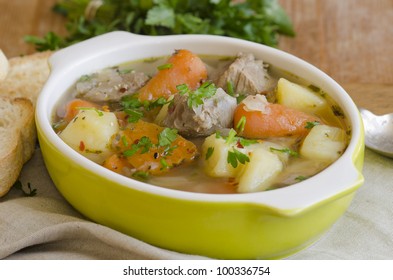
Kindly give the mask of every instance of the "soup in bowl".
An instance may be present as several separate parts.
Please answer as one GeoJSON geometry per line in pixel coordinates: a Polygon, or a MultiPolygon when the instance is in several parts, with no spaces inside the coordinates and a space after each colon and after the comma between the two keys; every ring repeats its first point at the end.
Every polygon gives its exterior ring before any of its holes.
{"type": "Polygon", "coordinates": [[[309,245],[321,235],[347,208],[355,191],[362,184],[363,134],[359,113],[352,101],[342,88],[324,73],[305,62],[282,51],[246,41],[224,37],[204,35],[185,35],[154,37],[136,35],[124,32],[112,32],[59,51],[50,60],[52,73],[37,102],[37,127],[41,148],[47,168],[57,188],[74,207],[88,218],[157,246],[175,251],[218,258],[281,258],[309,245]]]}

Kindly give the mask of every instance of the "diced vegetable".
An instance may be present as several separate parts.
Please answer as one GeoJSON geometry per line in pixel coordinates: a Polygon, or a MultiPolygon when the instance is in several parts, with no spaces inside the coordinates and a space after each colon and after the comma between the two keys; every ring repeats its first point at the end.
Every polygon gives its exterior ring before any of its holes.
{"type": "Polygon", "coordinates": [[[176,86],[185,84],[192,89],[194,89],[198,87],[202,81],[206,80],[207,76],[207,70],[205,65],[201,59],[190,51],[182,49],[177,51],[171,56],[166,64],[168,66],[161,70],[146,83],[146,85],[139,90],[139,98],[141,101],[150,100],[155,100],[161,97],[168,99],[173,94],[177,92],[176,86]]]}
{"type": "Polygon", "coordinates": [[[88,108],[95,108],[99,109],[101,107],[100,106],[96,104],[85,100],[79,99],[73,99],[75,100],[71,100],[66,106],[64,119],[67,123],[71,121],[78,113],[81,109],[88,108]]]}
{"type": "Polygon", "coordinates": [[[300,154],[306,158],[324,161],[330,163],[334,161],[343,153],[347,143],[347,137],[345,132],[343,129],[326,125],[318,125],[313,127],[302,143],[300,150],[300,154]]]}
{"type": "Polygon", "coordinates": [[[241,141],[237,140],[228,142],[228,138],[217,137],[215,134],[206,138],[202,146],[202,156],[205,160],[204,168],[207,175],[214,177],[223,177],[234,178],[238,186],[238,192],[251,192],[264,190],[270,187],[276,177],[283,169],[285,164],[288,160],[289,154],[284,152],[286,148],[278,144],[266,141],[259,142],[255,142],[249,145],[242,147],[241,141]],[[237,166],[235,168],[229,159],[232,154],[237,166]]]}
{"type": "Polygon", "coordinates": [[[295,83],[289,81],[284,78],[280,78],[277,85],[277,100],[279,104],[311,114],[325,110],[328,108],[328,104],[325,98],[315,92],[311,89],[295,83]]]}
{"type": "Polygon", "coordinates": [[[119,174],[125,175],[129,175],[130,174],[126,174],[128,168],[128,170],[132,168],[131,164],[127,161],[126,157],[118,155],[119,154],[114,154],[109,157],[103,162],[103,166],[110,170],[115,172],[119,174]]]}
{"type": "Polygon", "coordinates": [[[258,148],[249,153],[250,157],[250,161],[245,166],[237,179],[239,183],[238,188],[238,192],[246,193],[249,192],[261,191],[265,190],[270,187],[277,175],[282,171],[284,166],[278,155],[275,154],[263,148],[258,148]]]}
{"type": "Polygon", "coordinates": [[[127,161],[136,172],[145,172],[149,174],[159,174],[167,172],[171,168],[179,165],[184,162],[188,162],[192,160],[196,157],[198,152],[196,146],[191,142],[178,135],[176,130],[162,127],[155,124],[140,120],[134,123],[130,123],[124,130],[119,131],[113,142],[114,149],[126,157],[127,161]]]}
{"type": "Polygon", "coordinates": [[[234,148],[234,145],[227,145],[226,140],[221,137],[218,137],[214,134],[206,138],[202,146],[202,156],[205,160],[204,169],[207,175],[214,177],[235,177],[238,172],[240,171],[241,167],[235,168],[227,161],[228,156],[228,152],[234,148]],[[208,153],[211,156],[207,157],[208,153]]]}
{"type": "Polygon", "coordinates": [[[90,109],[85,109],[79,112],[60,134],[60,138],[72,148],[81,154],[95,162],[101,164],[112,152],[109,147],[112,136],[119,131],[119,127],[117,119],[114,113],[100,111],[97,109],[94,108],[90,109]]]}
{"type": "MultiPolygon", "coordinates": [[[[238,131],[241,136],[257,139],[271,137],[280,137],[296,135],[303,135],[307,134],[309,130],[306,127],[307,123],[316,121],[320,122],[320,118],[280,104],[275,104],[266,102],[261,110],[254,109],[250,110],[243,101],[243,102],[239,104],[234,113],[234,128],[238,127],[239,122],[245,117],[245,123],[241,126],[243,131],[238,131]]],[[[250,96],[245,99],[251,98],[255,98],[250,96]]]]}

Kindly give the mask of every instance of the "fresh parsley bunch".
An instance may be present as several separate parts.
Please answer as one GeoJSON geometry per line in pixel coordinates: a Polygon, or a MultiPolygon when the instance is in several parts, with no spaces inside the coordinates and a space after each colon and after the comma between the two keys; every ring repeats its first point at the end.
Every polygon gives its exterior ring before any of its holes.
{"type": "Polygon", "coordinates": [[[64,38],[52,32],[47,33],[43,38],[32,36],[26,36],[24,41],[34,44],[37,50],[58,49],[101,34],[116,30],[124,30],[138,34],[151,35],[186,34],[209,34],[235,37],[277,47],[279,35],[294,36],[292,24],[288,16],[276,0],[240,0],[236,1],[228,0],[126,0],[61,0],[53,7],[54,11],[63,15],[67,18],[66,26],[69,34],[64,38]]]}

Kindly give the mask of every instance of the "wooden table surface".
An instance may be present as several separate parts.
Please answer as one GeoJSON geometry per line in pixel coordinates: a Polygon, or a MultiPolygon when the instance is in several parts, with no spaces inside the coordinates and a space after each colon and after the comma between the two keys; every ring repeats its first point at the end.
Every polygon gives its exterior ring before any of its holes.
{"type": "MultiPolygon", "coordinates": [[[[279,48],[297,56],[313,64],[328,74],[346,89],[358,106],[368,108],[378,114],[393,112],[393,0],[296,0],[280,0],[281,4],[290,16],[297,34],[295,38],[281,38],[279,48]]],[[[0,0],[0,47],[8,57],[31,53],[35,50],[23,41],[23,35],[42,35],[49,31],[65,34],[64,19],[59,15],[52,12],[51,8],[57,0],[0,0]]]]}

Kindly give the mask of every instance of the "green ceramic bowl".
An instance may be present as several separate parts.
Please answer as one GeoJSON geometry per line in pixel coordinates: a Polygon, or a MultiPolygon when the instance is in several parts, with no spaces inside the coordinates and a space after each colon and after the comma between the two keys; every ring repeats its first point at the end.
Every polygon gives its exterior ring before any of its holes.
{"type": "Polygon", "coordinates": [[[348,94],[332,79],[318,69],[302,60],[282,51],[251,42],[225,37],[204,35],[144,36],[121,32],[113,32],[80,43],[57,52],[50,58],[51,74],[37,102],[36,119],[39,140],[45,162],[50,175],[59,191],[70,204],[89,219],[159,247],[183,253],[194,254],[223,259],[275,259],[284,257],[303,249],[322,235],[347,209],[358,187],[363,183],[362,168],[364,152],[364,133],[359,112],[348,94]],[[240,51],[252,53],[266,62],[295,74],[314,84],[330,94],[342,108],[350,123],[352,134],[348,148],[339,159],[325,170],[309,179],[288,187],[270,191],[246,194],[207,194],[178,191],[147,184],[116,174],[88,160],[70,148],[56,135],[51,126],[51,119],[59,102],[67,89],[83,74],[125,62],[170,54],[179,48],[186,48],[198,54],[225,55],[235,55],[240,51]]]}

